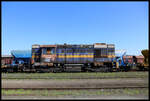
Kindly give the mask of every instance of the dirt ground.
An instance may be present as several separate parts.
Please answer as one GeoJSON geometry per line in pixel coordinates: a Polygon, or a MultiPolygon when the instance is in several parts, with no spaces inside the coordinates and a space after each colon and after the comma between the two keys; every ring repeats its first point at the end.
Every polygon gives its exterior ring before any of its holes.
{"type": "MultiPolygon", "coordinates": [[[[129,99],[133,100],[131,99],[136,100],[147,100],[150,98],[148,96],[144,97],[146,96],[99,96],[87,97],[83,96],[85,97],[71,97],[73,96],[69,97],[63,98],[65,97],[61,98],[57,98],[57,100],[61,100],[65,99],[64,100],[73,99],[77,99],[81,100],[79,99],[83,100],[82,99],[86,100],[90,100],[91,98],[91,100],[96,99],[94,100],[99,99],[106,99],[104,100],[108,99],[112,100],[115,99],[119,99],[117,100],[121,99],[125,99],[125,100],[129,99]]],[[[38,99],[47,100],[52,99],[56,100],[55,96],[54,98],[50,97],[46,97],[36,96],[23,96],[25,97],[19,96],[2,96],[2,99],[12,99],[10,100],[15,99],[32,99],[30,100],[35,99],[40,100],[38,99]]]]}
{"type": "Polygon", "coordinates": [[[48,99],[46,100],[51,99],[57,100],[55,99],[59,100],[63,100],[64,98],[64,100],[73,99],[81,99],[82,101],[82,99],[86,100],[90,99],[88,100],[93,99],[91,100],[96,99],[94,100],[99,99],[103,100],[101,99],[108,100],[106,99],[110,100],[117,99],[117,100],[122,99],[129,100],[127,99],[133,100],[131,99],[136,100],[147,100],[150,98],[147,96],[131,96],[123,95],[119,96],[120,95],[116,96],[75,96],[61,97],[50,97],[46,96],[48,97],[42,96],[23,96],[25,97],[21,96],[2,96],[2,99],[35,99],[39,100],[40,99],[44,100],[48,99]]]}
{"type": "MultiPolygon", "coordinates": [[[[46,79],[48,80],[43,79],[39,80],[33,79],[15,79],[2,79],[2,88],[69,88],[67,87],[74,88],[109,88],[108,90],[114,87],[129,87],[133,86],[142,87],[149,87],[149,79],[147,78],[118,78],[114,79],[60,79],[62,80],[56,79],[46,79]]],[[[132,100],[139,99],[143,100],[142,99],[146,100],[149,99],[148,92],[148,88],[138,88],[138,90],[134,90],[132,87],[131,90],[127,90],[125,93],[121,93],[123,92],[122,90],[117,93],[117,92],[112,90],[105,92],[107,91],[98,92],[99,89],[91,90],[87,90],[87,92],[85,93],[79,91],[81,90],[76,90],[78,91],[73,93],[73,90],[70,92],[66,90],[67,91],[57,91],[53,93],[51,89],[49,93],[49,91],[44,91],[39,90],[39,92],[35,92],[35,96],[34,94],[33,96],[34,92],[30,95],[11,95],[8,94],[4,95],[3,93],[2,98],[3,99],[29,99],[27,100],[34,99],[38,99],[36,100],[43,99],[55,99],[59,100],[64,99],[64,100],[71,99],[82,99],[86,100],[91,99],[112,99],[126,99],[124,100],[130,99],[134,99],[132,100]],[[46,96],[44,95],[43,97],[44,92],[45,92],[46,96]],[[110,95],[108,95],[106,94],[110,93],[110,95]],[[101,92],[102,94],[102,95],[100,94],[101,92]],[[134,93],[134,95],[131,94],[134,93]],[[53,96],[51,95],[52,93],[53,95],[53,96]]],[[[16,93],[16,89],[14,93],[13,93],[10,91],[7,93],[11,93],[13,94],[16,93]]],[[[19,94],[22,92],[20,90],[19,94]]],[[[5,90],[6,92],[8,91],[6,90],[5,90]]]]}
{"type": "Polygon", "coordinates": [[[83,87],[81,88],[85,87],[90,88],[95,87],[99,88],[104,87],[110,88],[108,87],[116,87],[121,86],[119,87],[134,86],[147,86],[148,88],[148,78],[124,78],[120,79],[95,79],[89,80],[91,79],[77,80],[51,80],[53,79],[49,80],[2,80],[2,88],[57,88],[61,87],[59,88],[75,87],[83,87]]]}

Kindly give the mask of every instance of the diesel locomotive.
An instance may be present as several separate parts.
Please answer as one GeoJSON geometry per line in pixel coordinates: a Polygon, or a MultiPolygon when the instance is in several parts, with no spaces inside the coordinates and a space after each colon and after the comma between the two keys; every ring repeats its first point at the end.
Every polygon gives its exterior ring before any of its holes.
{"type": "Polygon", "coordinates": [[[103,71],[105,72],[112,71],[113,67],[113,65],[112,61],[115,56],[115,45],[113,44],[100,43],[97,43],[93,44],[88,44],[90,45],[85,44],[75,45],[71,44],[53,45],[36,45],[38,44],[32,45],[32,53],[31,64],[30,69],[35,70],[36,70],[36,72],[40,71],[49,72],[60,72],[64,71],[77,69],[77,68],[82,71],[103,71]]]}

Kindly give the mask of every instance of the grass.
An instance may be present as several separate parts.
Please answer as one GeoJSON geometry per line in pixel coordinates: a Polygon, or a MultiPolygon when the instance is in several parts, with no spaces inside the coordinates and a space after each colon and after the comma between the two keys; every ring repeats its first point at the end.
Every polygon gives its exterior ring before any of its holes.
{"type": "Polygon", "coordinates": [[[84,73],[2,73],[1,76],[2,74],[2,79],[71,79],[75,78],[79,79],[90,78],[117,78],[130,77],[143,78],[148,77],[148,72],[118,72],[106,73],[96,72],[92,73],[90,72],[86,72],[84,73]]]}
{"type": "Polygon", "coordinates": [[[2,96],[15,96],[13,95],[18,96],[50,96],[55,97],[70,96],[98,96],[103,95],[101,96],[110,95],[125,95],[132,96],[137,95],[135,96],[139,95],[139,96],[141,95],[148,96],[149,92],[148,93],[148,89],[144,88],[140,89],[109,89],[93,90],[45,90],[47,89],[43,90],[25,90],[21,89],[15,90],[6,90],[2,89],[2,96]]]}

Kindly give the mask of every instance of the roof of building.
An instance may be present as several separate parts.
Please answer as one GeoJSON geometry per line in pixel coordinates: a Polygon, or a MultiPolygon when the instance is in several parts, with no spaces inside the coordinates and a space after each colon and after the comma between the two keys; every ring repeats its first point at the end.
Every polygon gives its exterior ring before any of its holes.
{"type": "Polygon", "coordinates": [[[2,55],[2,57],[14,57],[11,55],[2,55]]]}
{"type": "Polygon", "coordinates": [[[15,58],[31,58],[31,50],[12,50],[11,53],[15,58]]]}

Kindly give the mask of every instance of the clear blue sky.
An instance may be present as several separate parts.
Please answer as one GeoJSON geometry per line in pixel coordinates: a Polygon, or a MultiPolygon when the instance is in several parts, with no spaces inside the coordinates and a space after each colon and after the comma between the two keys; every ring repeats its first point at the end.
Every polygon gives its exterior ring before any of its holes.
{"type": "Polygon", "coordinates": [[[85,44],[102,43],[115,44],[116,49],[123,49],[127,50],[127,54],[140,55],[140,50],[144,49],[148,49],[148,40],[149,42],[148,33],[148,2],[2,2],[2,54],[10,54],[10,50],[24,50],[31,49],[32,44],[61,44],[65,43],[72,44],[85,44]]]}

